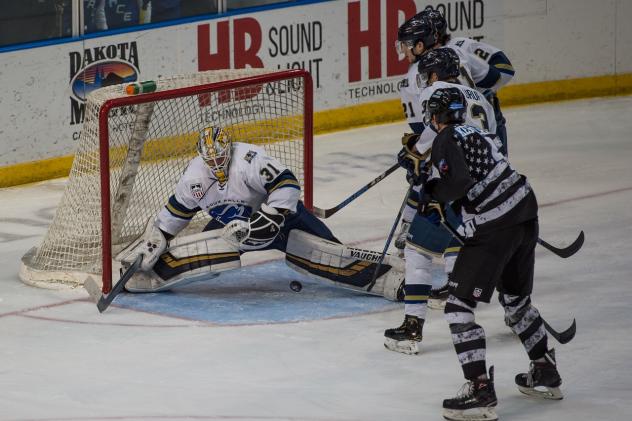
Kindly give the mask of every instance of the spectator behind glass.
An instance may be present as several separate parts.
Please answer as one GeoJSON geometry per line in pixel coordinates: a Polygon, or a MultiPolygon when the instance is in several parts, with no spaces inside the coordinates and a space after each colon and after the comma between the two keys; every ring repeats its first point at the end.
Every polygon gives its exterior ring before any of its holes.
{"type": "Polygon", "coordinates": [[[142,0],[84,0],[84,13],[86,25],[86,32],[91,32],[110,29],[117,29],[140,24],[146,22],[141,21],[141,8],[142,0]]]}
{"type": "Polygon", "coordinates": [[[218,12],[216,0],[84,0],[84,11],[87,33],[153,22],[161,22],[179,19],[178,18],[218,12]]]}

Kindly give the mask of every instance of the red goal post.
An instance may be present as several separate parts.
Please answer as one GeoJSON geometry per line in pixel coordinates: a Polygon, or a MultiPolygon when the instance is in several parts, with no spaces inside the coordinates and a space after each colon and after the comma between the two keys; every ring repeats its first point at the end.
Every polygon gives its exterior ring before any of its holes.
{"type": "MultiPolygon", "coordinates": [[[[174,191],[176,182],[189,160],[195,156],[195,142],[199,130],[211,124],[221,125],[230,132],[234,141],[258,144],[293,171],[302,184],[302,199],[308,210],[313,208],[313,86],[310,74],[303,70],[269,71],[262,69],[248,69],[205,72],[156,80],[156,92],[127,96],[123,84],[97,90],[88,97],[84,126],[66,188],[53,221],[40,247],[33,248],[23,257],[20,278],[26,283],[43,287],[80,286],[88,275],[101,278],[104,292],[109,292],[113,283],[112,258],[143,231],[148,218],[153,218],[174,191]]],[[[199,212],[190,225],[192,231],[199,230],[209,217],[199,212]]]]}

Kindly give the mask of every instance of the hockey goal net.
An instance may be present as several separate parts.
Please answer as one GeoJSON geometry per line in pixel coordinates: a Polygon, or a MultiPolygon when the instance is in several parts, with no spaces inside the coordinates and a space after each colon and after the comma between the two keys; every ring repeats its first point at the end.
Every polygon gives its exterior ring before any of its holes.
{"type": "MultiPolygon", "coordinates": [[[[88,275],[102,279],[104,292],[108,292],[112,284],[112,257],[142,233],[149,219],[154,217],[175,190],[176,183],[189,161],[196,156],[196,143],[200,129],[212,125],[219,125],[229,131],[234,141],[258,144],[291,169],[302,185],[302,199],[309,210],[312,206],[312,81],[309,73],[299,70],[273,72],[262,69],[243,69],[205,72],[156,80],[156,90],[150,93],[127,95],[124,85],[109,86],[95,91],[88,97],[84,124],[67,184],[53,220],[40,246],[32,249],[22,257],[20,277],[27,284],[52,288],[81,286],[88,275]]],[[[201,230],[210,217],[199,211],[187,228],[189,232],[201,230]]],[[[114,274],[114,283],[120,274],[114,274]]]]}

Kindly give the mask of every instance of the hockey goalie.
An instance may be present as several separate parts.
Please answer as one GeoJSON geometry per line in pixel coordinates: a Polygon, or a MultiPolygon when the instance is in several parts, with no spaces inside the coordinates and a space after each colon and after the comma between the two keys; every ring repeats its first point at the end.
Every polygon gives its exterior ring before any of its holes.
{"type": "Polygon", "coordinates": [[[166,291],[195,276],[212,274],[241,267],[240,254],[254,250],[275,249],[285,252],[287,264],[295,270],[343,287],[382,296],[391,300],[401,299],[404,276],[404,262],[396,256],[386,255],[373,282],[373,276],[381,253],[347,247],[340,243],[324,223],[307,210],[300,199],[300,185],[294,174],[279,161],[271,157],[260,146],[232,141],[228,130],[216,126],[203,129],[197,142],[198,156],[190,161],[167,203],[147,226],[143,235],[116,256],[114,264],[122,268],[128,267],[139,255],[143,257],[140,268],[125,286],[128,291],[137,293],[166,291]],[[178,236],[199,210],[208,213],[212,219],[201,233],[185,236],[178,236]]]}

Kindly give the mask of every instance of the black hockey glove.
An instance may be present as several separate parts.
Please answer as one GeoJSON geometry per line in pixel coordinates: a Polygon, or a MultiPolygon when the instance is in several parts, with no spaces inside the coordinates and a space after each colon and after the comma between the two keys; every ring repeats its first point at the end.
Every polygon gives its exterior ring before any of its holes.
{"type": "Polygon", "coordinates": [[[403,147],[397,155],[398,163],[402,168],[406,169],[407,173],[406,177],[408,182],[413,185],[419,185],[425,183],[430,171],[430,165],[427,159],[429,157],[430,151],[422,155],[416,150],[415,145],[419,138],[419,134],[404,134],[402,141],[403,147]]]}
{"type": "Polygon", "coordinates": [[[436,179],[432,179],[426,183],[422,192],[418,205],[418,212],[434,223],[438,224],[445,221],[445,217],[443,205],[432,198],[432,191],[438,180],[436,179]]]}

